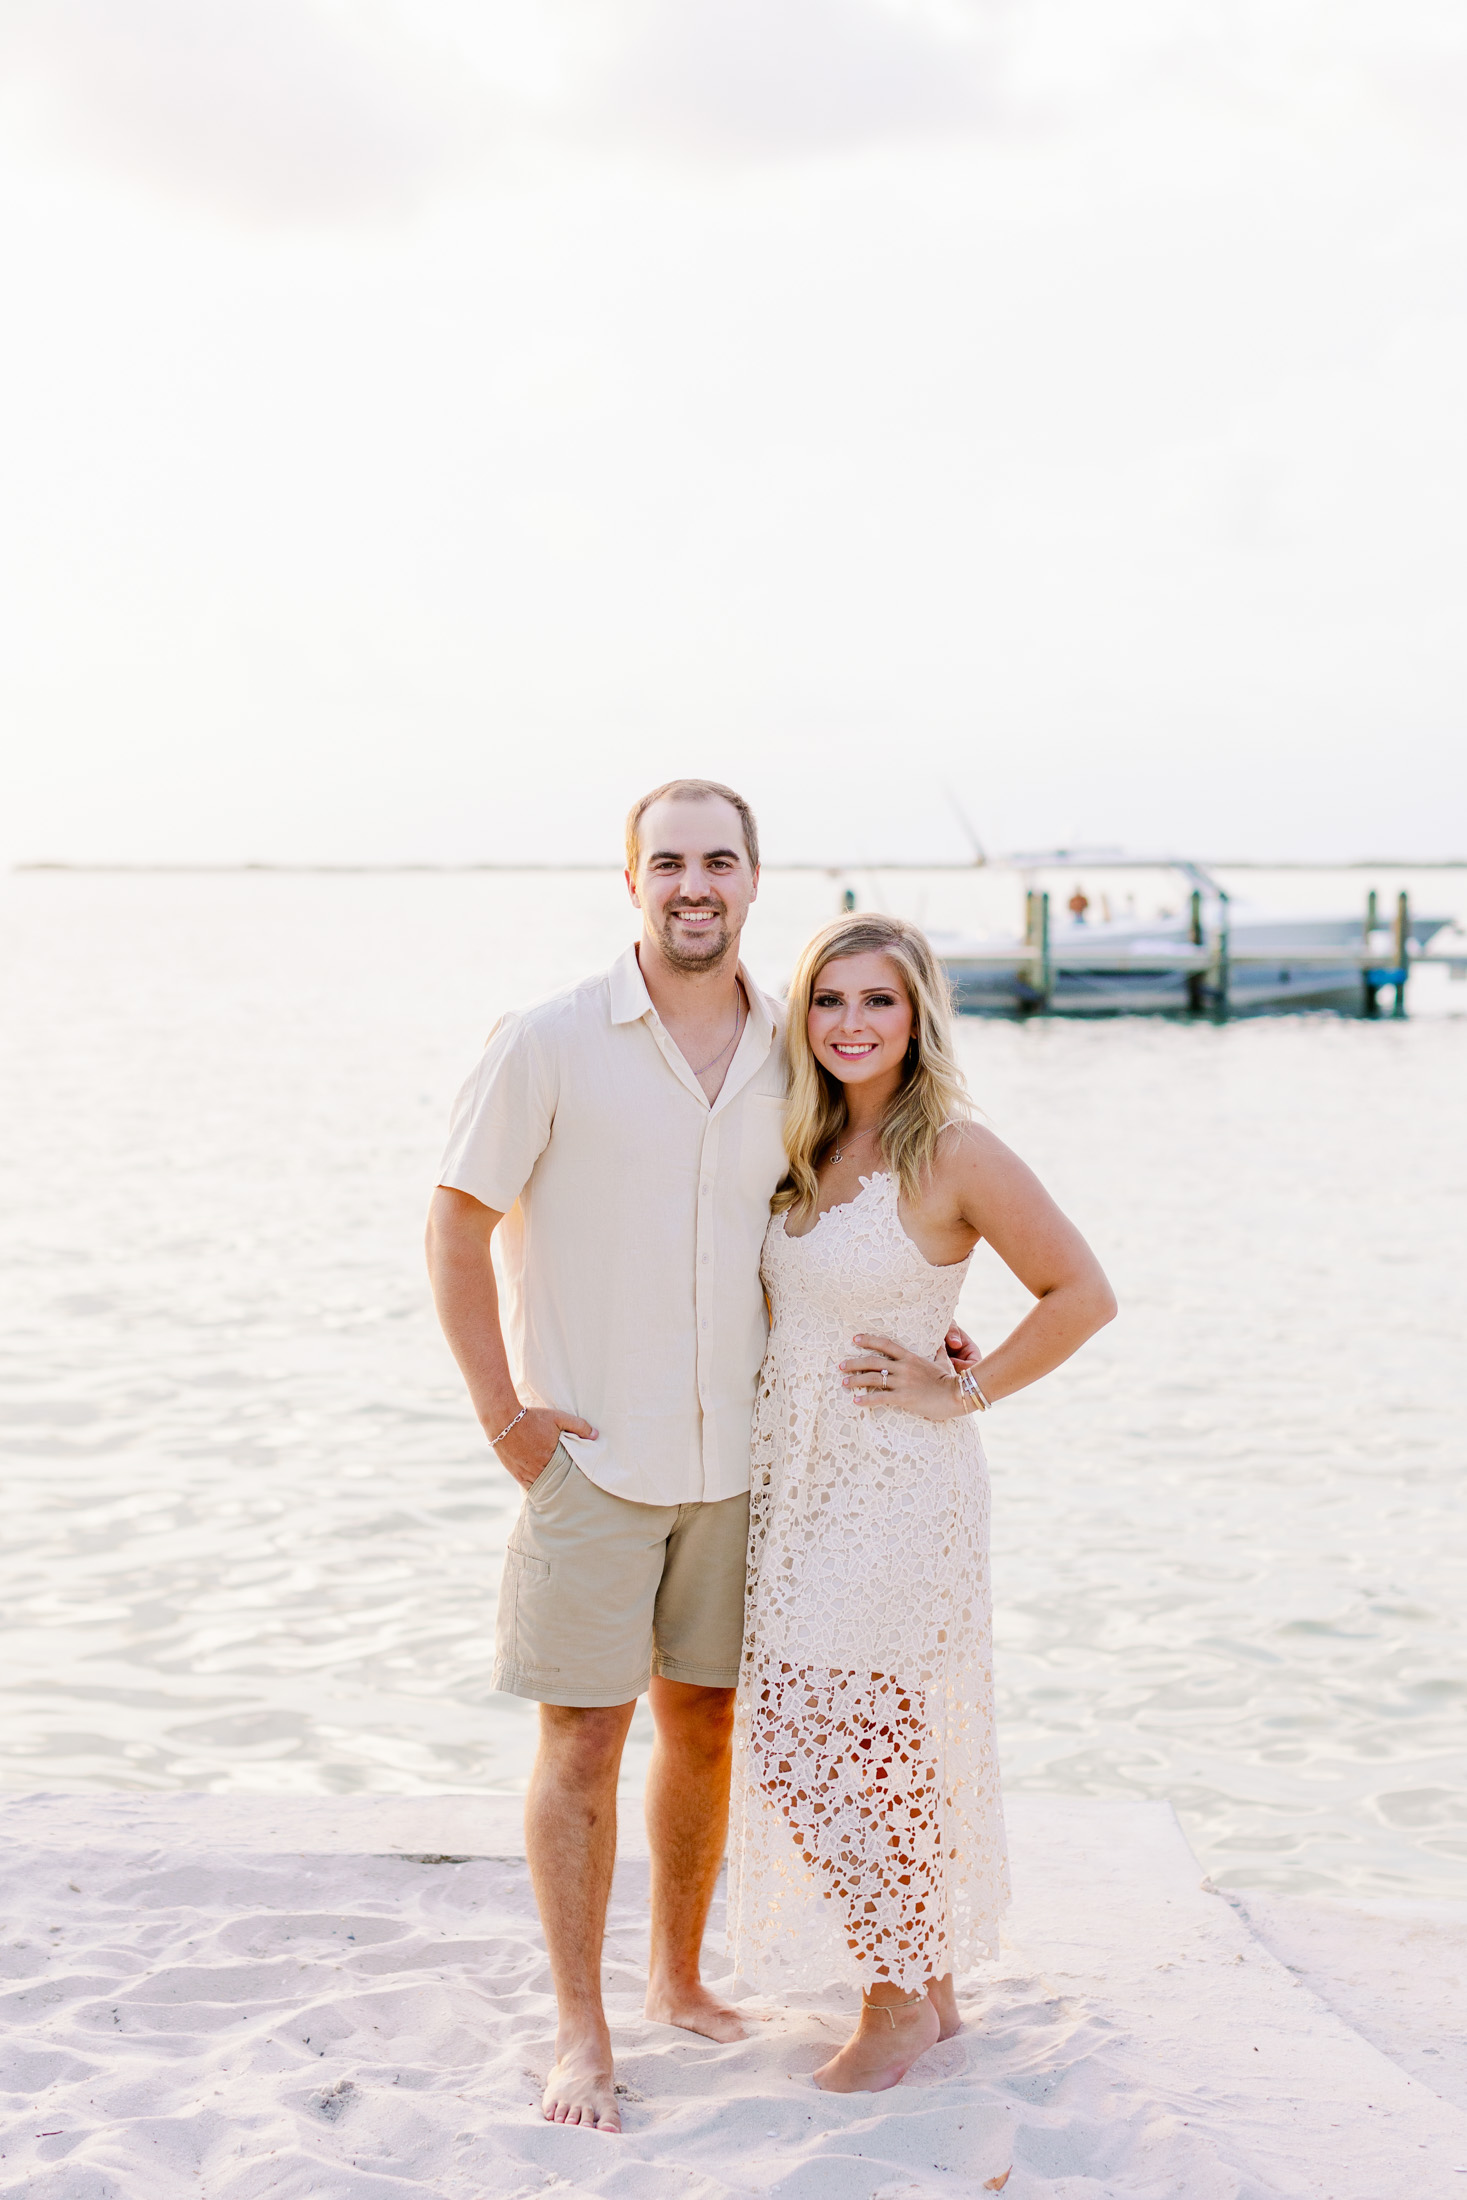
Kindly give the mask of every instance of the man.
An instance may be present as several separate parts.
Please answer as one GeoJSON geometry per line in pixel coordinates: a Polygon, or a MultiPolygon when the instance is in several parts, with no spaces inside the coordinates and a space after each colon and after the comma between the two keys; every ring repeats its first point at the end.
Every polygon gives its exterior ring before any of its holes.
{"type": "Polygon", "coordinates": [[[744,2036],[738,2017],[700,1982],[700,1946],[727,1829],[731,1722],[743,1627],[751,1406],[767,1328],[758,1264],[771,1196],[785,1169],[781,1124],[787,1072],[777,1010],[738,964],[738,940],[759,881],[756,823],[744,799],[717,783],[681,779],[643,798],[628,817],[626,878],[642,936],[609,971],[500,1024],[459,1100],[428,1230],[429,1264],[440,1318],[487,1436],[526,1498],[509,1542],[497,1625],[495,1686],[540,1703],[540,1743],[526,1806],[526,1845],[559,2007],[556,2059],[543,2099],[546,2119],[620,2130],[599,1968],[614,1856],[618,1767],[637,1696],[648,1692],[656,1736],[647,1785],[652,1924],[647,2016],[725,2041],[744,2036]]]}

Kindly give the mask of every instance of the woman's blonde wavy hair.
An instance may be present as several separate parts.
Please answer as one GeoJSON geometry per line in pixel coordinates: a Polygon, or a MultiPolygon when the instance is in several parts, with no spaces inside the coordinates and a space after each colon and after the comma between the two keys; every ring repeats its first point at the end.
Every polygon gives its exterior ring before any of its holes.
{"type": "Polygon", "coordinates": [[[801,954],[789,987],[786,1037],[791,1077],[783,1128],[789,1169],[772,1200],[773,1211],[812,1209],[818,1202],[817,1158],[843,1131],[848,1119],[844,1085],[818,1062],[808,1038],[808,1013],[820,975],[831,961],[858,954],[884,952],[898,965],[913,1012],[913,1031],[903,1083],[888,1106],[880,1131],[881,1158],[907,1200],[918,1198],[933,1165],[942,1128],[971,1116],[972,1104],[954,1054],[950,988],[928,941],[919,928],[897,917],[863,914],[840,917],[815,934],[801,954]]]}

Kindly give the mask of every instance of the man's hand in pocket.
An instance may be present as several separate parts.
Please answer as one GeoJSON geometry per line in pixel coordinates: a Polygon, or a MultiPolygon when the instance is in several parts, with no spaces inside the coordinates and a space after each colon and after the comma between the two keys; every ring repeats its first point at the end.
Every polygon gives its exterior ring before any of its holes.
{"type": "Polygon", "coordinates": [[[498,1459],[523,1489],[528,1490],[544,1470],[555,1452],[563,1432],[588,1440],[597,1439],[598,1431],[582,1418],[556,1409],[530,1407],[494,1448],[498,1459]]]}

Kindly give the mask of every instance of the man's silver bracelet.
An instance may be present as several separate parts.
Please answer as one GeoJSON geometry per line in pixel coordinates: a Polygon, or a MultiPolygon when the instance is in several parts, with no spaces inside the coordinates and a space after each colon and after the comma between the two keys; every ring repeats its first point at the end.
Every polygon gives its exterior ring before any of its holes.
{"type": "Polygon", "coordinates": [[[513,1429],[529,1410],[528,1406],[522,1406],[513,1418],[499,1434],[491,1440],[491,1448],[496,1448],[513,1429]]]}
{"type": "Polygon", "coordinates": [[[957,1379],[959,1395],[969,1401],[969,1410],[990,1411],[990,1402],[978,1384],[976,1375],[971,1368],[963,1368],[958,1373],[957,1379]]]}

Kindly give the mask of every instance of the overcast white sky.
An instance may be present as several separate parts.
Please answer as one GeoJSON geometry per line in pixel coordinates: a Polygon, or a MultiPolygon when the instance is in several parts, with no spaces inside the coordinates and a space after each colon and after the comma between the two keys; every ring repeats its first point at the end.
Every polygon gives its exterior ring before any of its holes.
{"type": "Polygon", "coordinates": [[[627,799],[677,769],[733,777],[764,813],[771,855],[955,854],[951,783],[993,847],[1082,838],[1219,855],[1467,854],[1467,13],[1457,0],[220,0],[0,0],[0,190],[6,337],[0,352],[0,688],[13,767],[0,851],[6,858],[426,859],[611,854],[627,799]]]}

